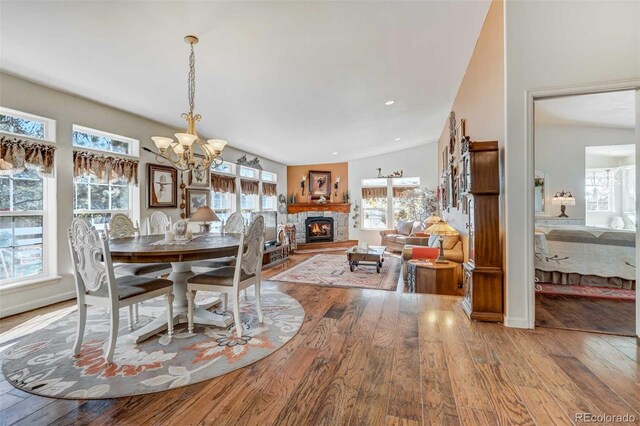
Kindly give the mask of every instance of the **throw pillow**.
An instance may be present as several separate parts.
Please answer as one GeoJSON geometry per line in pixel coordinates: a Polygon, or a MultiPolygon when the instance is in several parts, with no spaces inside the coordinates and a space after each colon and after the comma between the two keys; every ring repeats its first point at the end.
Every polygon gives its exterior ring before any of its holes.
{"type": "Polygon", "coordinates": [[[398,233],[403,235],[410,236],[413,225],[413,222],[409,221],[399,221],[397,227],[397,229],[398,233]]]}
{"type": "Polygon", "coordinates": [[[436,259],[439,254],[439,249],[434,247],[412,247],[412,259],[436,259]]]}
{"type": "Polygon", "coordinates": [[[417,221],[415,222],[414,222],[412,227],[411,234],[414,234],[422,232],[426,229],[424,224],[421,222],[417,221]]]}
{"type": "Polygon", "coordinates": [[[428,246],[431,247],[439,247],[439,237],[436,235],[432,235],[429,237],[428,246]]]}

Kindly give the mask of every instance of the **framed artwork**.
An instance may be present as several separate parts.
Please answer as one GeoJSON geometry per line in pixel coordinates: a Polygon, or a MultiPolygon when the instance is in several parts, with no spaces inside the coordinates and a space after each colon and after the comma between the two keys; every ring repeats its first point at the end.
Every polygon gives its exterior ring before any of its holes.
{"type": "Polygon", "coordinates": [[[203,189],[196,189],[186,188],[186,217],[190,218],[195,211],[200,207],[205,206],[209,206],[210,202],[210,191],[203,189]]]}
{"type": "Polygon", "coordinates": [[[323,196],[328,199],[331,197],[331,192],[332,188],[331,181],[331,172],[327,171],[309,171],[309,193],[312,199],[318,199],[323,196]]]}
{"type": "MultiPolygon", "coordinates": [[[[465,132],[465,119],[460,119],[460,121],[457,125],[455,129],[455,146],[456,152],[458,155],[461,151],[460,148],[463,140],[466,135],[465,132]]],[[[453,152],[452,155],[454,154],[453,152]]]]}
{"type": "Polygon", "coordinates": [[[192,187],[209,188],[210,184],[210,168],[205,168],[207,169],[203,169],[196,171],[189,171],[189,186],[192,187]]]}
{"type": "Polygon", "coordinates": [[[148,164],[147,169],[147,182],[148,204],[148,208],[177,208],[177,169],[172,167],[155,164],[148,164]]]}

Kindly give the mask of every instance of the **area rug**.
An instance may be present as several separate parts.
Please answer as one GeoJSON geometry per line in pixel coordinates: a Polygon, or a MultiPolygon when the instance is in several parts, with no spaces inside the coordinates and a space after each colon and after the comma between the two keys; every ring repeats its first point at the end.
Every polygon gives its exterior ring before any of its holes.
{"type": "Polygon", "coordinates": [[[280,281],[304,284],[311,284],[338,287],[352,287],[393,291],[397,289],[400,271],[400,258],[385,253],[383,266],[381,272],[377,273],[374,265],[362,264],[356,268],[354,272],[350,272],[349,264],[347,260],[346,254],[318,254],[297,265],[270,278],[271,281],[280,281]]]}
{"type": "MultiPolygon", "coordinates": [[[[108,316],[103,309],[90,307],[82,351],[77,357],[72,354],[77,320],[74,312],[36,331],[17,343],[4,358],[2,371],[6,379],[14,386],[26,392],[44,396],[71,399],[90,399],[113,398],[152,393],[180,387],[214,378],[262,359],[286,344],[299,330],[304,320],[304,310],[297,300],[281,292],[263,291],[262,300],[264,324],[258,322],[254,307],[254,299],[251,293],[241,306],[244,334],[242,338],[237,338],[234,325],[226,329],[206,326],[196,326],[193,334],[187,332],[185,323],[177,326],[171,339],[166,334],[158,334],[137,345],[128,342],[126,338],[118,338],[113,363],[104,361],[102,346],[108,335],[108,316]]],[[[126,325],[120,332],[122,337],[128,332],[124,315],[120,321],[126,325]]],[[[152,318],[142,317],[140,325],[146,324],[152,318]]]]}
{"type": "Polygon", "coordinates": [[[560,295],[577,296],[595,298],[600,298],[624,300],[635,300],[636,290],[619,289],[577,285],[561,285],[540,283],[535,285],[535,292],[541,294],[560,295]]]}

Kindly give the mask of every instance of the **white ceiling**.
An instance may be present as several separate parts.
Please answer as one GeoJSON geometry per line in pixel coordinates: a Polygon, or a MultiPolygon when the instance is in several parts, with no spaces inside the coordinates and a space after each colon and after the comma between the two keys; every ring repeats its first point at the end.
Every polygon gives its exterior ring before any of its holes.
{"type": "Polygon", "coordinates": [[[592,126],[624,128],[631,129],[635,128],[635,91],[621,91],[616,92],[564,97],[537,101],[535,112],[536,123],[553,124],[574,124],[592,126]]]}
{"type": "Polygon", "coordinates": [[[177,127],[184,127],[179,115],[187,110],[186,87],[188,48],[182,37],[193,33],[201,39],[196,48],[196,111],[204,117],[197,128],[203,137],[228,139],[230,145],[289,165],[352,160],[437,141],[471,56],[489,6],[489,0],[472,1],[370,2],[109,2],[1,1],[0,6],[0,67],[6,71],[177,127]],[[386,100],[395,100],[393,106],[384,106],[386,100]]]}

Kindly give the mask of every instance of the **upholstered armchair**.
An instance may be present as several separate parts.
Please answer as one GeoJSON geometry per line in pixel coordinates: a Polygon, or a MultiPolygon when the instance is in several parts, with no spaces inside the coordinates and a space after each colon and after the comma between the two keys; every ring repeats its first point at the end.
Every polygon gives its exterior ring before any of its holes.
{"type": "MultiPolygon", "coordinates": [[[[452,262],[460,263],[460,264],[464,262],[464,254],[462,242],[457,234],[454,236],[447,236],[443,237],[443,246],[445,259],[452,262]]],[[[412,242],[405,245],[402,250],[402,260],[403,278],[406,282],[407,276],[407,261],[411,259],[413,247],[418,246],[422,246],[439,247],[439,241],[437,237],[434,236],[430,238],[419,238],[411,239],[412,242]],[[426,244],[416,244],[418,241],[426,244]],[[428,242],[431,238],[431,243],[428,242]]]]}

